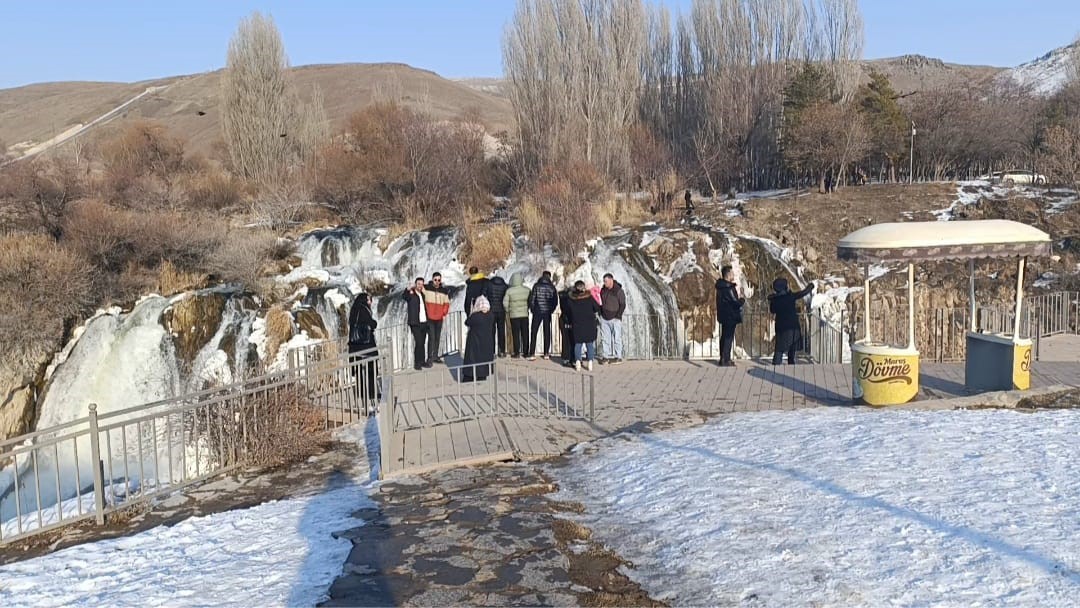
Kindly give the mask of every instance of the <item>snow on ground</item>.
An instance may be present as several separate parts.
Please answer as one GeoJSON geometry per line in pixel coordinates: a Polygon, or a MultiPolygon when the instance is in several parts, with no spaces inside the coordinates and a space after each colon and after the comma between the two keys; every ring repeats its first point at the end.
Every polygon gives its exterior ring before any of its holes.
{"type": "Polygon", "coordinates": [[[693,429],[603,439],[571,459],[569,467],[552,469],[562,490],[557,498],[582,502],[587,510],[580,518],[596,537],[637,567],[627,572],[656,598],[677,605],[983,605],[1070,606],[1080,592],[1080,411],[1049,411],[1029,414],[1000,410],[960,411],[879,411],[843,408],[734,414],[693,429]]]}
{"type": "Polygon", "coordinates": [[[1008,196],[1009,189],[1001,186],[993,185],[988,181],[984,180],[957,181],[957,198],[949,207],[932,212],[936,217],[938,221],[950,221],[954,219],[955,212],[961,207],[975,204],[982,198],[1003,198],[1008,196]]]}
{"type": "MultiPolygon", "coordinates": [[[[160,526],[132,536],[79,545],[41,557],[0,567],[0,605],[6,608],[68,606],[311,606],[324,599],[327,589],[339,574],[352,545],[348,539],[334,539],[332,534],[362,525],[352,514],[359,509],[374,506],[368,494],[370,481],[377,477],[377,469],[368,477],[333,479],[333,488],[315,495],[265,503],[254,507],[191,518],[173,526],[160,526]]],[[[365,425],[351,425],[338,431],[338,440],[359,442],[370,456],[377,447],[377,429],[373,418],[365,425]]]]}

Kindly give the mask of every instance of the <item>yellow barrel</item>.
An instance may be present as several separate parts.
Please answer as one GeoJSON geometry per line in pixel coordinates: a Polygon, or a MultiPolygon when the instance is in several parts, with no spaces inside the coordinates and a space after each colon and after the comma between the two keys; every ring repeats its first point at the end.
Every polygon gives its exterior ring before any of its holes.
{"type": "Polygon", "coordinates": [[[1028,390],[1030,387],[1030,377],[1032,357],[1032,345],[1030,340],[1016,340],[1014,344],[1013,371],[1012,375],[1013,381],[1013,388],[1017,390],[1028,390]]]}
{"type": "Polygon", "coordinates": [[[852,348],[853,397],[856,403],[865,405],[878,406],[897,405],[909,402],[915,398],[919,391],[919,354],[917,350],[856,342],[852,348]]]}

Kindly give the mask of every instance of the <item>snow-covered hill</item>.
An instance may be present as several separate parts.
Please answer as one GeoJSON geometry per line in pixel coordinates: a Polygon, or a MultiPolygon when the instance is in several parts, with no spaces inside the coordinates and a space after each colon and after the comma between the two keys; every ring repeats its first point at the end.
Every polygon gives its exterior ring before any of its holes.
{"type": "Polygon", "coordinates": [[[1028,88],[1037,95],[1048,96],[1054,94],[1062,87],[1068,78],[1073,58],[1079,43],[1073,44],[1057,48],[1034,60],[1004,71],[1000,76],[1000,81],[1005,83],[1012,82],[1028,88]]]}

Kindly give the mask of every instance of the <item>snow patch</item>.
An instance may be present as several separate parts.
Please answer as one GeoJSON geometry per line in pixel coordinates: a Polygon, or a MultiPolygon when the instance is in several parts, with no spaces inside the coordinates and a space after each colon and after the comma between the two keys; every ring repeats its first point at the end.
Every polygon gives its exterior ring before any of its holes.
{"type": "Polygon", "coordinates": [[[600,449],[572,456],[569,466],[550,469],[561,489],[558,499],[580,501],[587,509],[579,519],[602,542],[636,566],[626,573],[671,605],[731,605],[751,596],[755,605],[929,605],[950,598],[965,605],[1071,606],[1080,590],[1080,559],[1075,540],[1080,534],[1080,472],[1075,439],[1080,430],[1080,411],[1024,413],[998,410],[921,412],[823,408],[796,412],[778,411],[730,415],[693,429],[602,439],[592,444],[600,449]]]}

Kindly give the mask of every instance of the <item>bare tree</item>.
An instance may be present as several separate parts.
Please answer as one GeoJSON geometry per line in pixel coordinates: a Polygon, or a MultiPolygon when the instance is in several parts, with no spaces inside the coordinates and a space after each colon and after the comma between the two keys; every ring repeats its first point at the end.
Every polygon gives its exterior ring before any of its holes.
{"type": "Polygon", "coordinates": [[[510,97],[518,120],[519,147],[522,161],[531,173],[557,162],[585,161],[595,165],[609,176],[623,176],[629,167],[629,129],[637,118],[641,73],[641,60],[645,42],[645,12],[642,0],[521,0],[505,36],[503,48],[504,70],[509,86],[510,97]]]}
{"type": "Polygon", "coordinates": [[[1054,125],[1048,128],[1044,136],[1046,152],[1046,165],[1052,179],[1060,183],[1076,186],[1080,186],[1080,117],[1074,116],[1066,119],[1063,123],[1054,125]]]}
{"type": "Polygon", "coordinates": [[[822,101],[815,104],[803,111],[810,116],[794,123],[787,136],[784,153],[788,162],[799,170],[809,172],[817,181],[820,191],[825,192],[825,177],[830,171],[839,176],[842,169],[848,162],[861,157],[867,152],[869,137],[861,115],[854,106],[822,101]]]}
{"type": "Polygon", "coordinates": [[[222,132],[234,169],[242,176],[262,184],[273,182],[280,177],[287,166],[290,155],[290,137],[296,138],[297,101],[288,76],[288,61],[279,31],[271,18],[256,12],[241,22],[229,45],[226,68],[222,80],[222,132]]]}

